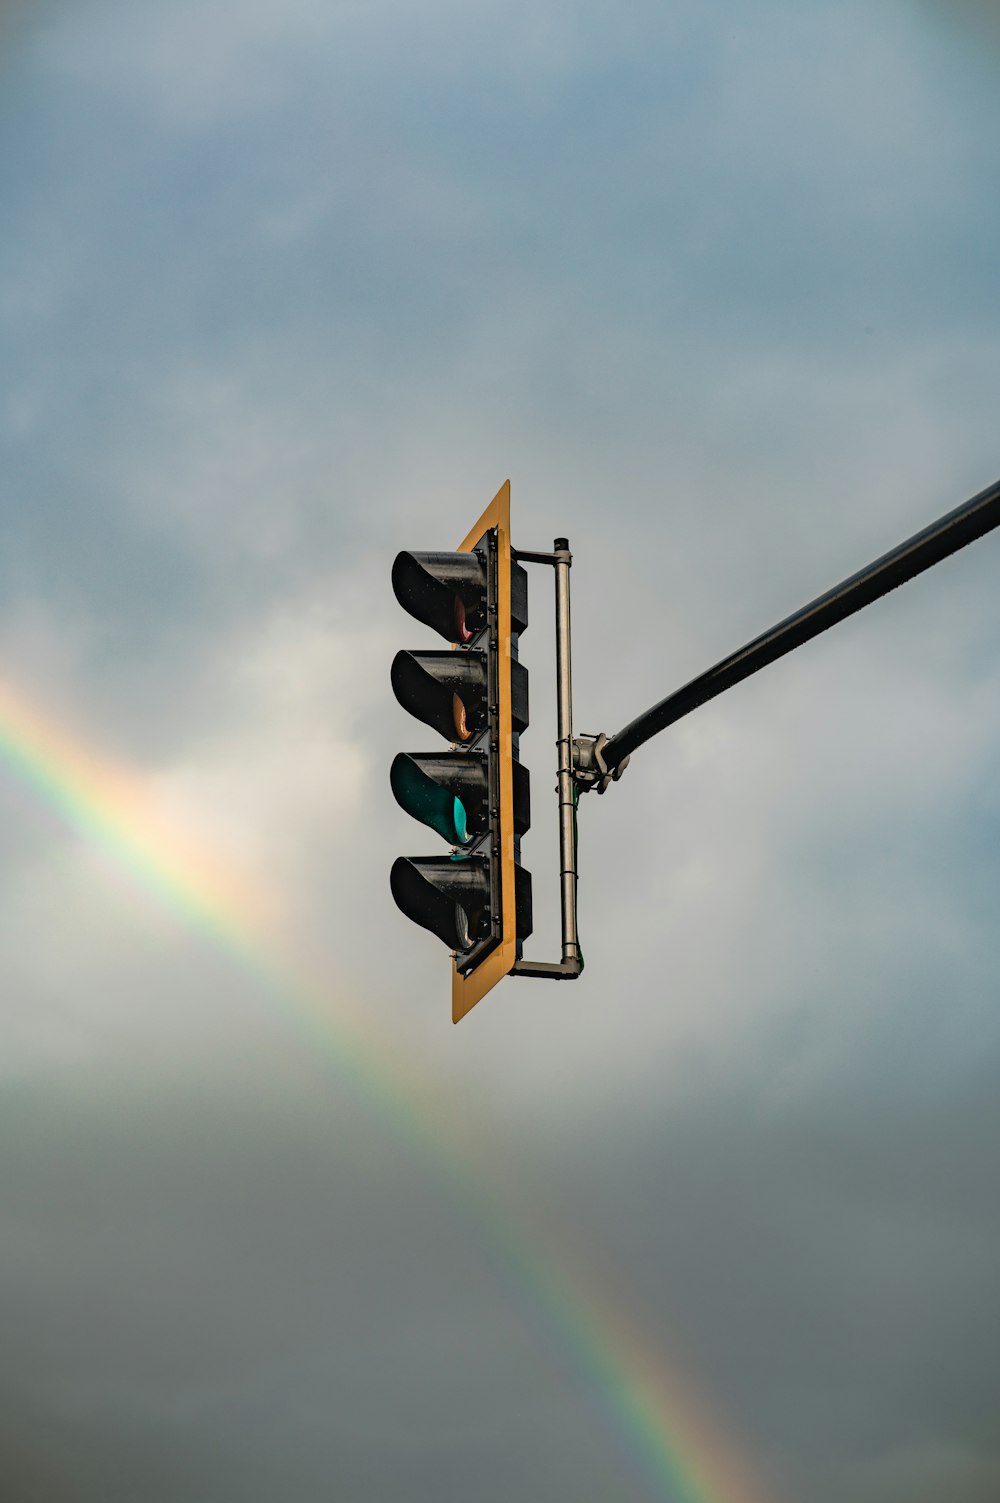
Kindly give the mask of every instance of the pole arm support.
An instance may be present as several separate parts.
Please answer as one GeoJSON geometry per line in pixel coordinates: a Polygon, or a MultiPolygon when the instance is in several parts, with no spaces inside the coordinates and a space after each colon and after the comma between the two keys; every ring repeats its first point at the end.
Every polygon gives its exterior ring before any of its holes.
{"type": "Polygon", "coordinates": [[[612,775],[627,762],[630,753],[691,711],[1000,525],[1000,480],[820,596],[634,719],[612,738],[601,738],[600,757],[612,775]]]}
{"type": "Polygon", "coordinates": [[[573,773],[575,784],[581,794],[592,790],[602,796],[613,781],[618,781],[628,765],[629,757],[625,757],[611,768],[607,765],[604,752],[609,740],[605,733],[594,735],[582,735],[573,739],[573,773]]]}

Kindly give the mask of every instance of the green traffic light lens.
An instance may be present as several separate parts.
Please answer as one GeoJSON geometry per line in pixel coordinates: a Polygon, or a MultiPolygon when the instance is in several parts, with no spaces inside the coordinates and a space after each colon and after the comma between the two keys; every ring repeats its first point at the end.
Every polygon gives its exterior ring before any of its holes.
{"type": "Polygon", "coordinates": [[[455,796],[453,800],[453,821],[458,844],[466,844],[470,841],[467,826],[467,816],[465,808],[459,797],[455,796]]]}

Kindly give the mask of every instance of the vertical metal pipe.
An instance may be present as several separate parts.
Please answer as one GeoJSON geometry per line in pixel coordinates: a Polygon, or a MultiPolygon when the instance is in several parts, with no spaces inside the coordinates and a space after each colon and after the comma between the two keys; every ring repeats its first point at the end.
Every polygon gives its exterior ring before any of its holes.
{"type": "Polygon", "coordinates": [[[572,759],[572,700],[570,612],[570,570],[572,559],[567,538],[558,538],[554,540],[555,564],[556,651],[557,665],[557,751],[560,852],[560,879],[562,930],[562,963],[579,963],[579,953],[577,928],[577,865],[575,815],[575,795],[572,759]]]}

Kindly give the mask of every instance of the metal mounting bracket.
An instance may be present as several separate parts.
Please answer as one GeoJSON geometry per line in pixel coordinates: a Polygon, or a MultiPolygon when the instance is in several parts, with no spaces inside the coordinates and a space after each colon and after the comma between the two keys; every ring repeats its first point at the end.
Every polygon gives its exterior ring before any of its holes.
{"type": "Polygon", "coordinates": [[[602,796],[613,781],[618,781],[628,764],[627,756],[612,769],[608,769],[602,752],[609,739],[604,732],[594,736],[585,734],[572,739],[574,781],[581,794],[593,790],[602,796]]]}
{"type": "Polygon", "coordinates": [[[577,850],[575,817],[577,796],[574,784],[573,754],[569,577],[572,559],[567,538],[557,538],[552,553],[512,550],[517,562],[543,564],[553,567],[555,580],[557,718],[557,746],[562,954],[561,962],[516,961],[509,974],[554,979],[573,979],[581,973],[583,966],[577,932],[577,850]]]}
{"type": "Polygon", "coordinates": [[[574,979],[581,974],[583,968],[582,961],[579,956],[574,960],[560,963],[516,961],[509,974],[530,976],[553,979],[574,979]]]}

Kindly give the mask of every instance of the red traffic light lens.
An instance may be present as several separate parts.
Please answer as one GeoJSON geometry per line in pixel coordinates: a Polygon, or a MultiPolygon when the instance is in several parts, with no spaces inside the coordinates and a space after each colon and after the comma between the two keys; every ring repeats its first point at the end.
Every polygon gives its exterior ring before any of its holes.
{"type": "Polygon", "coordinates": [[[461,597],[456,595],[454,606],[455,628],[455,640],[465,645],[472,640],[474,634],[466,628],[466,609],[465,604],[461,597]]]}

